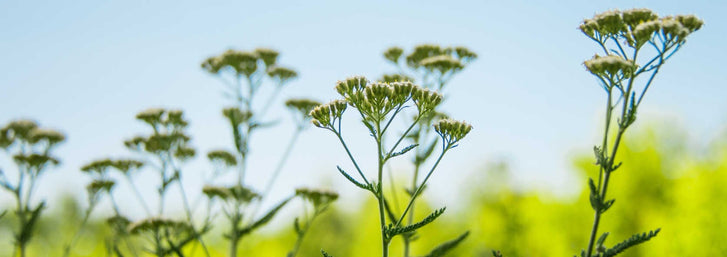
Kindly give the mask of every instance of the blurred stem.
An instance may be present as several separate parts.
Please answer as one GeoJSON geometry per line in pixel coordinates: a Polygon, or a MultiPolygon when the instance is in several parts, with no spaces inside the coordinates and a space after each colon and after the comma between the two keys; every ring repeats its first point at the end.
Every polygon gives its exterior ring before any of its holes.
{"type": "MultiPolygon", "coordinates": [[[[320,213],[316,210],[315,209],[314,213],[310,219],[305,218],[307,220],[305,224],[301,229],[300,233],[297,234],[297,238],[293,248],[286,257],[294,257],[296,256],[309,229],[314,220],[318,217],[320,213]]],[[[307,217],[307,209],[305,212],[307,217]]]]}
{"type": "Polygon", "coordinates": [[[260,208],[264,199],[268,196],[277,178],[281,172],[289,157],[304,127],[298,125],[296,129],[293,134],[293,135],[285,149],[281,158],[278,162],[273,174],[266,185],[260,199],[258,201],[250,216],[255,217],[260,208]]]}
{"type": "MultiPolygon", "coordinates": [[[[417,188],[418,174],[421,166],[421,162],[416,162],[415,165],[412,181],[410,192],[413,194],[417,188]]],[[[410,236],[406,236],[402,239],[404,239],[404,257],[409,257],[410,255],[410,246],[411,240],[410,236]]],[[[415,200],[411,202],[410,212],[408,216],[407,225],[410,225],[414,223],[415,204],[415,200]]]]}
{"type": "Polygon", "coordinates": [[[141,194],[130,175],[126,172],[124,176],[130,185],[137,199],[141,204],[147,215],[151,215],[151,212],[146,202],[143,198],[141,194]]]}
{"type": "Polygon", "coordinates": [[[75,233],[70,242],[65,246],[64,251],[63,257],[65,257],[69,256],[71,248],[73,247],[79,238],[82,231],[89,218],[92,211],[95,206],[95,203],[90,203],[88,209],[84,212],[84,216],[81,223],[79,228],[75,233]]]}
{"type": "Polygon", "coordinates": [[[410,200],[406,208],[399,219],[394,226],[397,226],[401,224],[404,218],[411,209],[414,202],[423,189],[433,172],[436,168],[447,151],[451,149],[451,145],[443,141],[444,146],[442,152],[439,156],[434,164],[421,184],[418,185],[416,191],[412,195],[410,200]]]}

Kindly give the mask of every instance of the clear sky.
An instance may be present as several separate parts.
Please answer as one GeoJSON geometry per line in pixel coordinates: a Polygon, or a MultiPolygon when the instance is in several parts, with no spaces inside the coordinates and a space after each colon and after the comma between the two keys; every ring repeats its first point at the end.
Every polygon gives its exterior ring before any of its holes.
{"type": "MultiPolygon", "coordinates": [[[[455,118],[469,120],[475,127],[470,137],[446,158],[431,187],[436,200],[453,206],[459,182],[482,180],[485,163],[504,159],[511,164],[515,178],[523,187],[570,192],[585,182],[572,177],[571,159],[579,153],[587,153],[598,140],[603,92],[581,64],[599,49],[576,29],[582,19],[612,8],[648,7],[661,14],[696,14],[707,22],[703,29],[690,37],[688,43],[662,70],[642,107],[637,128],[647,124],[678,125],[688,131],[696,146],[704,145],[721,132],[727,122],[727,76],[725,70],[726,1],[260,1],[36,1],[0,0],[0,124],[18,118],[31,118],[67,133],[68,141],[56,151],[64,164],[42,178],[40,197],[53,198],[63,191],[81,195],[88,179],[78,171],[82,165],[95,158],[129,156],[121,141],[147,130],[133,118],[137,112],[150,107],[182,108],[191,122],[190,133],[200,154],[219,147],[231,149],[229,130],[219,111],[230,102],[222,97],[222,84],[199,68],[201,60],[230,48],[248,50],[258,47],[270,47],[281,51],[280,63],[295,68],[300,75],[283,94],[283,98],[304,96],[326,101],[335,98],[334,82],[352,75],[364,75],[373,78],[393,69],[381,56],[382,50],[394,45],[409,49],[420,42],[468,46],[481,57],[457,76],[448,87],[445,110],[455,118]]],[[[276,190],[277,198],[290,194],[290,187],[327,185],[344,192],[344,198],[362,195],[335,172],[335,164],[350,166],[334,138],[323,130],[309,129],[297,146],[276,190]]],[[[289,115],[278,107],[273,116],[282,122],[272,131],[259,134],[253,143],[252,182],[259,184],[266,179],[290,135],[289,115]]],[[[201,156],[187,165],[187,186],[198,189],[200,173],[210,168],[201,156]]],[[[363,158],[374,158],[365,138],[351,138],[353,144],[364,145],[355,149],[363,158]]],[[[12,174],[12,163],[2,155],[0,166],[12,174]]],[[[143,177],[142,185],[153,186],[153,176],[143,177]]],[[[0,199],[9,199],[4,192],[0,199]]]]}

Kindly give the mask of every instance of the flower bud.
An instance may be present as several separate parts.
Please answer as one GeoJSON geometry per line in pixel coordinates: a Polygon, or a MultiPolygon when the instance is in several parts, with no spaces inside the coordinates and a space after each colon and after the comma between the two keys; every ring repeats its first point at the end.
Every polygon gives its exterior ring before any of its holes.
{"type": "Polygon", "coordinates": [[[616,55],[600,56],[596,55],[590,60],[585,61],[584,64],[589,71],[595,75],[600,76],[607,76],[612,77],[623,76],[628,77],[631,73],[636,67],[636,65],[629,61],[621,57],[616,55]]]}
{"type": "Polygon", "coordinates": [[[412,91],[412,98],[416,105],[419,111],[419,114],[422,115],[428,112],[433,110],[442,100],[442,95],[434,91],[428,89],[417,87],[413,87],[412,91]]]}
{"type": "Polygon", "coordinates": [[[459,121],[448,119],[442,119],[435,123],[433,126],[435,130],[442,138],[447,144],[453,144],[457,142],[463,138],[471,131],[472,127],[471,125],[463,121],[459,121]]]}
{"type": "Polygon", "coordinates": [[[658,19],[658,15],[652,11],[648,9],[644,8],[637,8],[623,11],[622,16],[623,22],[631,28],[632,30],[640,24],[645,22],[654,21],[658,19]]]}
{"type": "Polygon", "coordinates": [[[689,30],[690,33],[696,31],[700,29],[704,23],[703,20],[700,19],[694,15],[677,15],[675,18],[678,22],[682,24],[685,28],[689,30]]]}
{"type": "Polygon", "coordinates": [[[610,10],[594,16],[593,20],[598,24],[598,33],[605,35],[615,35],[627,31],[627,27],[622,18],[620,11],[616,10],[610,10]]]}

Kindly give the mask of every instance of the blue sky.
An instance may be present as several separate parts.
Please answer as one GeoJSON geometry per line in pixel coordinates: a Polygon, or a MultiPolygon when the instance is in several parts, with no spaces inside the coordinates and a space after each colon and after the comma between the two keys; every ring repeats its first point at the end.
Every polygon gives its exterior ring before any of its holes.
{"type": "MultiPolygon", "coordinates": [[[[433,200],[451,205],[458,192],[450,188],[464,181],[482,181],[486,162],[508,160],[521,187],[572,193],[583,182],[571,176],[571,157],[588,151],[598,140],[603,92],[581,64],[598,49],[576,29],[582,19],[612,8],[648,7],[661,14],[697,14],[707,23],[661,71],[641,110],[638,125],[679,126],[688,131],[696,147],[704,145],[719,134],[727,123],[725,56],[725,1],[442,1],[253,1],[24,1],[0,0],[0,124],[18,118],[33,118],[45,126],[61,129],[69,139],[57,152],[64,164],[44,176],[39,197],[54,198],[62,191],[81,195],[87,179],[77,169],[94,158],[130,156],[121,143],[124,139],[147,131],[133,116],[147,107],[182,108],[191,122],[190,133],[199,152],[232,147],[228,129],[219,111],[230,103],[221,96],[223,85],[198,67],[203,59],[231,48],[244,50],[267,46],[281,51],[279,62],[296,69],[301,77],[290,84],[283,97],[312,97],[322,101],[335,99],[334,82],[355,74],[375,78],[393,69],[380,55],[385,48],[396,45],[408,49],[421,42],[468,46],[481,57],[456,77],[448,87],[445,110],[455,118],[469,120],[475,127],[471,136],[445,159],[430,192],[433,200]]],[[[344,197],[360,197],[335,171],[335,164],[349,165],[334,137],[321,130],[309,129],[298,145],[275,190],[278,198],[288,194],[290,186],[329,186],[344,192],[344,197]]],[[[278,127],[255,138],[251,181],[262,186],[290,134],[288,114],[280,107],[272,115],[281,122],[278,127]]],[[[198,187],[201,174],[210,169],[203,157],[186,165],[189,174],[185,186],[198,187]]],[[[373,159],[365,138],[351,138],[358,155],[373,159]]],[[[10,171],[11,163],[5,156],[0,157],[0,167],[10,171]]],[[[153,185],[152,175],[142,179],[147,187],[153,185]]]]}

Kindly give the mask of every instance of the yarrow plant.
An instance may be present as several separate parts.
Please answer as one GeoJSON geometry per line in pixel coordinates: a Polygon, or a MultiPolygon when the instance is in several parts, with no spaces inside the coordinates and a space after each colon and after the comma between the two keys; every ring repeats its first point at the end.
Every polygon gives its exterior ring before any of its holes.
{"type": "MultiPolygon", "coordinates": [[[[465,47],[460,46],[454,47],[443,47],[431,44],[423,44],[415,47],[406,57],[402,48],[398,47],[391,47],[384,52],[383,57],[397,68],[397,73],[385,74],[380,80],[386,82],[397,82],[410,81],[420,83],[423,88],[442,91],[450,80],[472,62],[477,59],[477,54],[465,47]]],[[[410,184],[406,191],[411,196],[417,188],[421,168],[432,156],[438,143],[438,138],[432,129],[432,124],[438,120],[447,118],[447,115],[439,111],[435,108],[429,115],[420,118],[418,123],[411,131],[406,139],[411,145],[423,145],[414,149],[414,155],[411,161],[413,169],[410,184]]],[[[416,238],[415,233],[402,234],[404,247],[404,257],[410,257],[410,245],[416,238]]],[[[416,206],[416,200],[411,205],[411,210],[406,219],[406,224],[411,226],[414,222],[414,210],[416,206]]],[[[412,120],[418,118],[414,116],[412,120]]],[[[396,193],[395,189],[392,194],[396,193]]]]}
{"type": "Polygon", "coordinates": [[[599,170],[597,182],[589,178],[590,202],[595,214],[587,248],[580,253],[581,257],[603,257],[614,256],[631,247],[649,240],[657,235],[660,229],[636,235],[609,248],[604,245],[609,232],[598,235],[598,229],[602,216],[614,203],[614,199],[607,199],[607,190],[611,176],[622,164],[616,161],[616,155],[624,133],[636,120],[638,108],[660,69],[684,44],[688,36],[702,27],[703,21],[693,15],[681,15],[660,17],[650,9],[632,9],[625,11],[613,10],[602,13],[584,21],[579,28],[587,37],[596,42],[603,52],[603,56],[596,55],[591,59],[584,62],[586,69],[596,77],[606,94],[605,128],[601,145],[593,148],[599,170]],[[616,130],[614,139],[610,140],[611,128],[616,130]],[[639,76],[647,76],[645,83],[641,85],[642,80],[638,80],[639,76]],[[616,124],[612,124],[615,115],[616,124]]]}
{"type": "MultiPolygon", "coordinates": [[[[18,221],[18,229],[13,231],[14,239],[14,251],[13,256],[26,256],[26,249],[28,244],[34,236],[34,229],[45,207],[45,201],[41,200],[38,204],[32,200],[40,177],[51,167],[59,164],[59,160],[52,155],[52,151],[65,140],[65,135],[55,130],[40,128],[36,122],[29,120],[15,120],[0,128],[0,148],[13,157],[17,170],[17,179],[14,183],[6,177],[4,172],[0,167],[0,185],[14,196],[16,203],[15,215],[18,221]]],[[[0,216],[4,216],[4,211],[0,216]]]]}
{"type": "MultiPolygon", "coordinates": [[[[402,222],[411,209],[412,204],[419,195],[445,154],[456,146],[458,142],[468,134],[473,127],[463,121],[441,120],[434,125],[434,129],[440,136],[442,141],[440,154],[422,182],[413,190],[406,208],[402,213],[398,214],[391,209],[383,191],[383,169],[385,164],[393,158],[404,154],[418,146],[413,144],[400,149],[399,146],[423,117],[431,114],[442,101],[442,95],[434,91],[422,88],[410,82],[369,82],[365,77],[353,77],[337,82],[336,89],[342,98],[319,106],[312,110],[310,114],[313,118],[312,122],[315,126],[332,132],[339,140],[355,168],[359,178],[355,178],[338,166],[338,171],[349,181],[357,187],[371,193],[377,199],[380,222],[382,249],[382,256],[386,257],[390,254],[388,248],[392,239],[396,236],[414,232],[418,229],[430,223],[443,214],[445,208],[437,210],[419,222],[407,226],[402,222]],[[376,177],[372,178],[368,177],[352,154],[343,137],[342,125],[343,114],[350,107],[357,111],[363,124],[367,128],[377,147],[376,177]],[[413,110],[415,118],[403,133],[394,137],[395,143],[389,147],[385,142],[391,136],[390,125],[405,108],[413,105],[417,109],[413,110]]],[[[329,256],[326,252],[322,252],[324,256],[329,256]]],[[[441,251],[437,247],[434,251],[441,251]]],[[[452,248],[455,244],[444,250],[452,248]]]]}
{"type": "MultiPolygon", "coordinates": [[[[292,151],[297,139],[310,122],[309,112],[320,103],[309,99],[290,99],[285,102],[285,106],[292,111],[296,125],[291,138],[280,159],[261,193],[256,192],[245,180],[250,151],[252,135],[260,129],[267,127],[273,124],[265,120],[265,115],[286,84],[297,77],[297,73],[292,69],[281,67],[277,63],[279,53],[271,49],[259,48],[251,52],[228,50],[220,55],[208,58],[202,64],[202,68],[223,81],[227,86],[225,94],[234,100],[235,105],[224,109],[223,113],[230,125],[235,148],[234,153],[223,150],[216,150],[209,152],[208,157],[219,172],[217,174],[232,170],[237,172],[237,184],[224,186],[206,186],[203,191],[208,196],[209,210],[213,209],[211,204],[218,200],[231,227],[225,236],[230,242],[229,256],[233,257],[237,255],[240,239],[269,222],[293,197],[287,198],[281,201],[261,217],[255,219],[262,203],[266,199],[292,151]],[[266,78],[274,83],[272,92],[260,106],[258,102],[260,89],[263,85],[266,78]]],[[[302,227],[298,220],[294,223],[298,239],[289,256],[295,256],[305,234],[313,219],[306,221],[302,227]]],[[[310,195],[298,192],[296,195],[308,200],[310,195]]],[[[314,218],[326,208],[320,207],[319,212],[314,213],[314,218]]],[[[330,202],[336,197],[329,197],[330,202]]]]}

